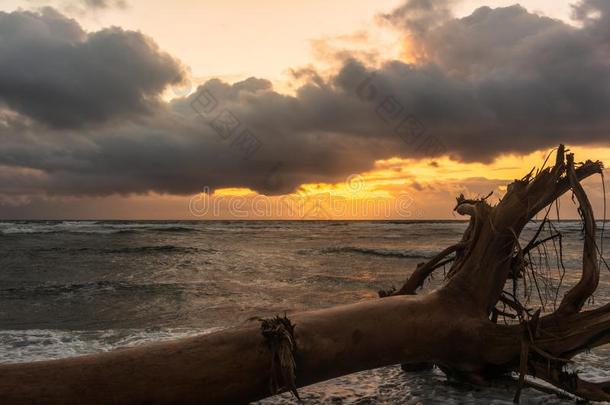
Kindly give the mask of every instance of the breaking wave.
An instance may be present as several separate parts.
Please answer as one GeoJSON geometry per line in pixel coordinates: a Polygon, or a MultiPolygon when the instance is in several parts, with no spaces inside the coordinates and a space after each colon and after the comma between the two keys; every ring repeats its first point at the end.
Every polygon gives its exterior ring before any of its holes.
{"type": "Polygon", "coordinates": [[[396,249],[374,248],[347,246],[341,246],[339,247],[334,247],[323,249],[322,253],[357,253],[369,255],[392,257],[396,257],[418,259],[424,259],[434,257],[434,252],[424,250],[406,249],[396,249]]]}

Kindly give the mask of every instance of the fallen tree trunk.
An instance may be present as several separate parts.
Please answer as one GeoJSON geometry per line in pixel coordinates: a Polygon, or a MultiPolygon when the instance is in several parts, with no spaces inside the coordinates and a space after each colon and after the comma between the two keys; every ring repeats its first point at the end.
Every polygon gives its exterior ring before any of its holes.
{"type": "Polygon", "coordinates": [[[603,170],[601,162],[587,162],[576,167],[572,154],[567,156],[560,145],[554,166],[512,183],[500,203],[492,208],[485,199],[471,200],[459,197],[456,212],[472,217],[462,241],[417,268],[399,290],[381,294],[385,298],[280,318],[251,321],[242,326],[203,336],[71,359],[0,366],[0,403],[244,403],[289,390],[296,394],[299,387],[358,371],[398,363],[434,363],[450,377],[481,385],[491,385],[515,371],[521,374],[516,396],[517,402],[525,374],[536,375],[557,387],[586,399],[610,400],[608,385],[585,382],[563,368],[573,356],[585,350],[610,342],[610,305],[581,313],[584,303],[596,289],[599,277],[593,212],[579,181],[603,170]],[[516,293],[516,282],[531,266],[526,257],[535,245],[547,242],[533,240],[522,249],[518,237],[530,219],[572,189],[580,205],[585,231],[582,279],[565,296],[555,312],[543,316],[521,304],[516,293]],[[425,295],[413,295],[436,268],[452,262],[444,287],[425,295]],[[499,317],[516,320],[505,324],[498,323],[499,317]],[[513,292],[504,291],[507,285],[513,287],[513,292]]]}
{"type": "MultiPolygon", "coordinates": [[[[173,403],[241,403],[270,396],[271,354],[258,321],[252,321],[250,325],[204,336],[64,360],[4,366],[0,368],[0,403],[173,403]]],[[[421,297],[401,296],[343,306],[295,315],[290,318],[295,325],[297,375],[296,384],[302,386],[358,371],[408,361],[424,361],[451,358],[461,363],[477,356],[477,345],[473,345],[471,352],[455,350],[447,341],[455,341],[460,335],[467,339],[473,328],[482,324],[477,317],[466,323],[463,313],[453,313],[454,323],[446,318],[457,305],[439,292],[421,297]]]]}

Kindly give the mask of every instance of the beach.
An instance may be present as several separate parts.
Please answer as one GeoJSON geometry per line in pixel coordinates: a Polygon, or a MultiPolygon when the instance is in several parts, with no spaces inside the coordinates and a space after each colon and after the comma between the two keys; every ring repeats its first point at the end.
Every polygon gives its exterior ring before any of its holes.
{"type": "MultiPolygon", "coordinates": [[[[0,359],[3,364],[69,357],[217,331],[255,317],[297,312],[377,298],[377,290],[400,285],[417,264],[460,239],[467,223],[459,221],[92,221],[5,221],[0,223],[0,359]]],[[[416,373],[403,373],[397,365],[359,373],[298,390],[306,403],[505,404],[512,403],[513,392],[501,389],[474,389],[448,383],[438,369],[416,373]]],[[[582,252],[581,224],[576,221],[563,221],[557,226],[564,234],[564,288],[578,279],[582,252]]],[[[593,381],[608,379],[610,351],[602,348],[578,356],[582,377],[593,381]]],[[[525,389],[521,403],[573,403],[547,394],[525,389]]],[[[602,268],[600,286],[595,296],[596,306],[610,301],[610,273],[602,268]]],[[[297,403],[288,393],[259,402],[263,404],[297,403]]],[[[546,311],[553,309],[552,296],[547,299],[528,303],[534,308],[545,306],[546,311]]],[[[541,283],[557,283],[560,274],[541,272],[541,283]]],[[[433,289],[444,281],[441,268],[425,289],[433,289]]],[[[536,230],[536,224],[529,224],[523,235],[524,242],[536,230]]],[[[547,260],[556,260],[550,245],[547,260]]]]}

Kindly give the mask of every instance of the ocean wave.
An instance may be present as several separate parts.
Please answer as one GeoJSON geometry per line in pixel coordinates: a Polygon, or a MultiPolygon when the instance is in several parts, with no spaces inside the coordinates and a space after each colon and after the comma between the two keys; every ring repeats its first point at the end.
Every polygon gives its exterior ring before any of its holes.
{"type": "Polygon", "coordinates": [[[202,329],[170,328],[127,329],[92,330],[72,331],[39,329],[17,330],[0,330],[0,363],[17,363],[57,359],[109,351],[124,347],[132,347],[148,343],[165,341],[212,333],[222,329],[217,327],[202,329]]]}
{"type": "Polygon", "coordinates": [[[178,233],[183,233],[198,232],[199,230],[194,228],[188,227],[176,226],[172,226],[174,227],[152,227],[147,229],[147,231],[165,232],[178,233]]]}
{"type": "Polygon", "coordinates": [[[185,247],[170,245],[162,245],[160,246],[149,246],[127,247],[120,248],[114,249],[107,249],[101,250],[101,253],[112,254],[122,254],[145,253],[184,253],[191,254],[199,252],[213,253],[217,251],[213,249],[201,249],[194,247],[185,247]]]}
{"type": "Polygon", "coordinates": [[[90,221],[33,221],[29,222],[25,221],[0,222],[0,234],[5,235],[36,234],[55,234],[59,233],[66,234],[127,234],[152,232],[171,233],[184,233],[199,232],[198,225],[194,224],[157,222],[147,222],[143,223],[133,222],[126,223],[118,222],[90,221]]]}
{"type": "MultiPolygon", "coordinates": [[[[108,232],[99,232],[101,233],[120,234],[135,234],[139,232],[138,230],[132,229],[121,229],[123,230],[119,230],[108,232]]],[[[93,231],[92,233],[94,233],[93,231]]]]}
{"type": "Polygon", "coordinates": [[[433,252],[423,250],[407,249],[398,250],[396,249],[374,248],[347,246],[341,246],[328,248],[322,250],[323,253],[356,253],[381,256],[420,259],[430,258],[434,256],[433,252]]]}
{"type": "Polygon", "coordinates": [[[180,253],[184,254],[207,253],[215,253],[218,251],[210,248],[208,249],[204,249],[195,247],[167,245],[160,245],[158,246],[147,246],[121,247],[109,249],[102,249],[86,247],[79,248],[63,247],[57,247],[36,249],[36,252],[41,252],[43,253],[52,252],[73,254],[86,253],[109,254],[126,254],[149,253],[180,253]]]}
{"type": "Polygon", "coordinates": [[[97,281],[93,282],[64,284],[53,284],[13,287],[0,289],[0,298],[19,299],[44,296],[58,298],[72,298],[76,295],[92,296],[98,294],[107,294],[112,293],[125,294],[156,294],[161,295],[168,294],[189,292],[200,295],[208,295],[207,290],[211,285],[207,283],[132,283],[112,281],[97,281]]]}

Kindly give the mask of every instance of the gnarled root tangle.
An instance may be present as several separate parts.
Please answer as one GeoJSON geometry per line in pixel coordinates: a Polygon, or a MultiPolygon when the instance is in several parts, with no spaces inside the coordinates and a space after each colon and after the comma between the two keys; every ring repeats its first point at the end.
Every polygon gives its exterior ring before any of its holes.
{"type": "Polygon", "coordinates": [[[449,375],[475,383],[487,385],[506,380],[511,373],[517,373],[515,402],[519,401],[521,390],[525,384],[547,391],[547,387],[526,381],[525,376],[530,375],[544,380],[561,390],[587,400],[610,401],[610,383],[592,383],[580,379],[576,373],[568,371],[567,366],[575,355],[610,342],[610,304],[593,310],[582,311],[586,302],[592,298],[599,281],[600,264],[605,262],[596,243],[596,225],[591,204],[580,182],[593,174],[603,174],[603,163],[588,161],[576,165],[573,154],[568,154],[561,144],[557,150],[554,166],[542,169],[510,184],[505,195],[496,206],[487,203],[488,197],[472,200],[459,196],[454,211],[471,219],[462,241],[446,249],[426,263],[421,262],[399,290],[391,290],[380,296],[415,294],[434,270],[449,264],[445,285],[441,289],[463,297],[464,307],[474,311],[475,315],[467,314],[481,319],[480,331],[485,337],[481,357],[455,362],[450,359],[441,359],[436,364],[449,375]],[[583,223],[584,239],[582,271],[579,282],[570,288],[557,305],[558,295],[565,270],[563,263],[562,235],[548,217],[554,203],[559,217],[558,199],[570,190],[574,194],[583,223]],[[551,243],[555,249],[560,282],[553,285],[553,280],[545,279],[532,256],[535,249],[549,267],[546,245],[551,243]],[[537,232],[524,248],[518,239],[525,226],[539,213],[545,214],[537,232]],[[518,297],[523,296],[529,301],[532,295],[538,295],[540,306],[537,311],[524,305],[518,297]],[[541,237],[543,230],[547,230],[551,236],[541,237]],[[545,316],[541,316],[541,310],[546,310],[545,316]]]}

